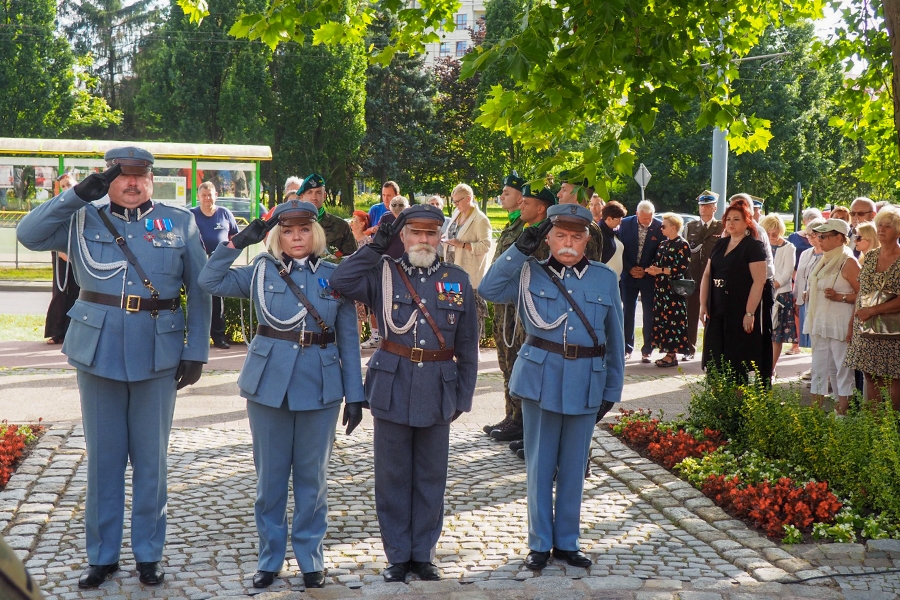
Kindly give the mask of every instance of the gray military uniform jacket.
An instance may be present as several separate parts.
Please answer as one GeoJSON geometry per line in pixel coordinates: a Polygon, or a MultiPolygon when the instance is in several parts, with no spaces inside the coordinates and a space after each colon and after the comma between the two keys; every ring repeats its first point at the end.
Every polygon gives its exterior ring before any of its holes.
{"type": "Polygon", "coordinates": [[[439,349],[438,338],[417,307],[397,270],[403,268],[442,334],[447,348],[453,347],[456,360],[417,363],[381,349],[376,350],[369,362],[365,382],[366,399],[374,417],[413,427],[425,427],[450,421],[456,411],[471,411],[477,373],[478,350],[478,329],[474,293],[466,273],[458,267],[437,261],[428,269],[410,266],[406,254],[398,261],[382,255],[365,246],[341,263],[331,276],[331,284],[335,290],[372,308],[382,336],[394,343],[431,350],[439,349]],[[390,318],[391,324],[385,322],[386,316],[390,318]]]}

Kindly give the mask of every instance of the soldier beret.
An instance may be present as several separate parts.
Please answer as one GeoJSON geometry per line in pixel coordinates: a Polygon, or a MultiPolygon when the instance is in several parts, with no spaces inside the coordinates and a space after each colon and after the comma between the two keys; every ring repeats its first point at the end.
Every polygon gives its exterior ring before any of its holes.
{"type": "Polygon", "coordinates": [[[502,183],[502,187],[510,187],[519,191],[522,192],[525,184],[525,180],[521,177],[519,175],[516,170],[512,170],[510,174],[503,178],[502,183]]]}
{"type": "Polygon", "coordinates": [[[303,225],[317,221],[318,211],[312,203],[294,199],[278,205],[274,210],[270,218],[278,220],[279,224],[286,225],[303,225]]]}
{"type": "Polygon", "coordinates": [[[708,204],[712,204],[718,202],[719,194],[708,190],[704,190],[697,198],[697,202],[701,205],[708,204]]]}
{"type": "Polygon", "coordinates": [[[531,186],[527,184],[523,186],[522,192],[524,197],[533,198],[540,200],[551,206],[556,205],[558,201],[557,197],[552,193],[548,187],[545,187],[538,191],[534,191],[531,186]]]}
{"type": "Polygon", "coordinates": [[[124,174],[131,175],[142,175],[150,172],[151,166],[154,162],[154,158],[152,154],[144,149],[132,146],[109,149],[104,156],[107,167],[111,167],[116,164],[120,166],[124,174]]]}
{"type": "Polygon", "coordinates": [[[587,179],[587,178],[578,179],[573,176],[570,177],[570,170],[563,170],[559,175],[559,181],[562,183],[568,183],[579,186],[587,188],[591,187],[587,179]]]}
{"type": "Polygon", "coordinates": [[[297,193],[299,196],[311,189],[315,189],[320,187],[324,187],[326,182],[322,176],[316,173],[313,173],[304,179],[297,193]]]}
{"type": "Polygon", "coordinates": [[[409,226],[412,230],[431,231],[436,231],[440,230],[445,221],[444,213],[439,209],[429,204],[416,204],[404,209],[400,215],[405,217],[405,226],[409,226]]]}
{"type": "Polygon", "coordinates": [[[573,204],[563,204],[550,207],[547,211],[547,215],[553,225],[565,229],[575,231],[582,231],[586,230],[592,220],[592,216],[589,210],[581,205],[573,204]]]}

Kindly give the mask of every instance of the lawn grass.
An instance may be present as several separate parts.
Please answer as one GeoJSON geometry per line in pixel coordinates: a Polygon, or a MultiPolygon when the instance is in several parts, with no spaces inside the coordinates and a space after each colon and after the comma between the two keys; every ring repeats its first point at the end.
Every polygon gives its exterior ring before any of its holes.
{"type": "Polygon", "coordinates": [[[0,315],[0,342],[13,341],[40,341],[45,339],[43,334],[44,330],[45,319],[45,315],[19,314],[13,314],[11,315],[0,315]]]}
{"type": "Polygon", "coordinates": [[[0,280],[35,281],[52,281],[52,267],[48,265],[45,267],[14,268],[0,267],[0,280]]]}

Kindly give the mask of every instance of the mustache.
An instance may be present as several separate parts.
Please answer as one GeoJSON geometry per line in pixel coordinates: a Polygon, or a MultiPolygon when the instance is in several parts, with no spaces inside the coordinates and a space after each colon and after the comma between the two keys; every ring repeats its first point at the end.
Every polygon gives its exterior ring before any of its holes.
{"type": "Polygon", "coordinates": [[[134,186],[127,186],[123,191],[123,193],[140,193],[141,191],[138,187],[134,186]]]}
{"type": "Polygon", "coordinates": [[[578,252],[571,248],[563,247],[558,250],[557,255],[568,256],[578,257],[578,252]]]}

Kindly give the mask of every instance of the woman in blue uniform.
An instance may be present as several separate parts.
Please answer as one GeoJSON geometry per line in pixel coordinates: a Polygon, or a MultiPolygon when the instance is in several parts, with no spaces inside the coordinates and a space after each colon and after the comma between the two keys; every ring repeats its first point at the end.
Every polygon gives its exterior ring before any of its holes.
{"type": "Polygon", "coordinates": [[[251,343],[238,382],[241,395],[246,398],[253,443],[254,461],[258,477],[255,519],[259,536],[258,572],[253,577],[254,588],[269,587],[282,567],[286,552],[288,483],[293,477],[294,511],[291,533],[292,546],[307,588],[324,586],[323,540],[327,527],[327,469],[342,399],[346,398],[343,421],[348,435],[361,422],[363,394],[355,305],[332,289],[329,280],[335,266],[320,259],[326,248],[324,231],[317,222],[317,209],[310,203],[293,200],[278,206],[267,221],[258,218],[229,242],[220,244],[199,276],[201,286],[214,295],[252,299],[260,325],[251,343]],[[263,240],[268,231],[267,249],[245,267],[230,267],[243,248],[263,240]]]}

